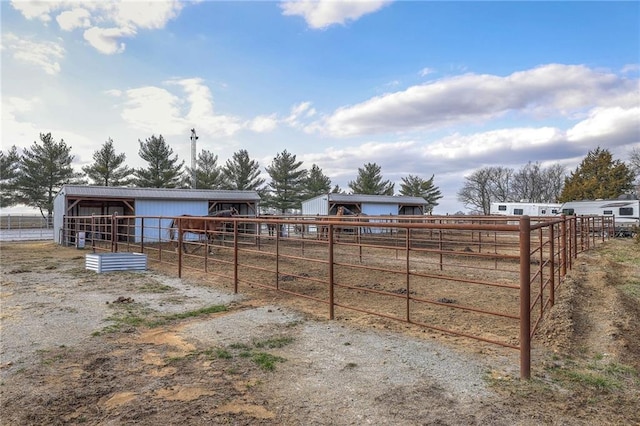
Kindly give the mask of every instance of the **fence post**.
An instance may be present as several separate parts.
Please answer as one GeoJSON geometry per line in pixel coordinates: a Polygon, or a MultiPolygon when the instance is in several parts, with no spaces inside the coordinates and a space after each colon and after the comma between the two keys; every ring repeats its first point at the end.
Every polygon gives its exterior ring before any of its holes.
{"type": "Polygon", "coordinates": [[[411,228],[407,227],[406,230],[406,261],[405,265],[406,269],[406,321],[411,324],[410,311],[410,299],[411,301],[410,292],[410,249],[411,243],[410,236],[411,228]]]}
{"type": "Polygon", "coordinates": [[[555,234],[554,229],[555,223],[551,223],[549,226],[550,255],[550,275],[549,273],[550,281],[550,291],[549,295],[550,301],[550,305],[553,306],[555,302],[555,240],[555,234]]]}
{"type": "MultiPolygon", "coordinates": [[[[160,263],[162,260],[163,234],[162,221],[162,217],[158,217],[158,244],[159,242],[158,249],[158,259],[160,263]]],[[[172,242],[170,238],[170,246],[172,242]]],[[[171,231],[169,229],[169,235],[171,231]]]]}
{"type": "Polygon", "coordinates": [[[233,220],[234,228],[234,293],[237,294],[238,292],[238,220],[233,220]]]}
{"type": "MultiPolygon", "coordinates": [[[[573,240],[572,238],[573,244],[573,253],[571,254],[571,258],[573,259],[577,259],[578,257],[578,216],[574,216],[573,219],[573,240]]],[[[580,238],[582,238],[582,233],[580,233],[580,238]]],[[[573,262],[572,260],[572,264],[573,266],[573,262]]]]}
{"type": "Polygon", "coordinates": [[[560,242],[560,276],[565,278],[567,270],[567,235],[566,216],[562,214],[562,220],[560,230],[561,235],[560,242]]]}
{"type": "Polygon", "coordinates": [[[91,243],[92,253],[95,253],[96,249],[96,235],[98,235],[96,229],[95,218],[95,214],[92,214],[91,221],[91,243]]]}
{"type": "Polygon", "coordinates": [[[327,232],[328,236],[328,248],[329,280],[329,305],[330,309],[329,316],[332,321],[334,318],[334,255],[333,232],[333,225],[329,223],[327,232]]]}
{"type": "MultiPolygon", "coordinates": [[[[145,228],[144,223],[144,217],[141,218],[140,237],[140,253],[144,253],[144,232],[145,228]]],[[[134,239],[135,237],[135,218],[134,220],[134,239]]]]}
{"type": "Polygon", "coordinates": [[[111,252],[115,253],[116,251],[117,253],[117,245],[116,241],[117,235],[117,213],[114,212],[112,215],[111,222],[111,252]]]}
{"type": "Polygon", "coordinates": [[[520,259],[520,339],[520,379],[530,379],[530,373],[531,341],[530,334],[530,265],[531,261],[530,256],[530,233],[531,229],[529,216],[522,216],[519,221],[520,259]]]}
{"type": "Polygon", "coordinates": [[[182,274],[183,250],[183,239],[182,222],[179,218],[173,220],[177,220],[177,228],[178,236],[177,241],[178,263],[178,276],[180,279],[182,274]]]}

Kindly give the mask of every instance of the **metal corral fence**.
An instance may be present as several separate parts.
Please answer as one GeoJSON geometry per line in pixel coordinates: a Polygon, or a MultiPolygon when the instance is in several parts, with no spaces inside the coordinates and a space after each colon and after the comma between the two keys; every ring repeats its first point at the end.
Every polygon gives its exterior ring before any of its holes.
{"type": "Polygon", "coordinates": [[[38,240],[53,240],[53,218],[47,219],[39,215],[21,215],[0,215],[0,241],[38,240]]]}
{"type": "Polygon", "coordinates": [[[175,220],[165,217],[113,216],[66,217],[61,241],[72,246],[80,241],[95,251],[124,251],[146,253],[149,261],[175,266],[178,277],[188,270],[203,271],[238,292],[245,286],[264,288],[304,298],[327,307],[328,318],[334,319],[338,308],[342,316],[363,313],[414,324],[425,328],[518,350],[520,354],[520,376],[530,378],[531,341],[546,311],[554,304],[555,292],[577,255],[614,235],[612,217],[553,217],[389,216],[343,217],[341,221],[334,217],[204,217],[175,220]]]}

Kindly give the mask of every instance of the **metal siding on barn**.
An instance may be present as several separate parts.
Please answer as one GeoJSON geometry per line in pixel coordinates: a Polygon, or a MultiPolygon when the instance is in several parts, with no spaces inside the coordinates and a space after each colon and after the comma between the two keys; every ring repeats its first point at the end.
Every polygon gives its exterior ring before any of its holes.
{"type": "Polygon", "coordinates": [[[398,215],[399,208],[398,204],[380,203],[362,203],[362,213],[368,215],[377,216],[381,216],[398,215]]]}
{"type": "MultiPolygon", "coordinates": [[[[399,206],[398,204],[380,203],[362,203],[362,211],[365,215],[374,216],[385,216],[398,215],[399,206]]],[[[377,234],[386,232],[389,228],[374,228],[370,228],[371,233],[377,234]]],[[[377,222],[388,222],[388,220],[382,220],[370,219],[369,221],[370,223],[377,222]]]]}
{"type": "Polygon", "coordinates": [[[65,213],[65,195],[58,192],[53,201],[53,226],[54,232],[53,236],[54,242],[58,244],[62,244],[62,238],[63,220],[65,213]]]}
{"type": "Polygon", "coordinates": [[[325,216],[328,215],[328,196],[325,194],[302,202],[302,215],[310,216],[317,215],[325,216]]]}
{"type": "MultiPolygon", "coordinates": [[[[140,242],[141,219],[140,216],[156,216],[171,217],[183,215],[207,216],[208,212],[208,201],[204,200],[136,200],[136,221],[135,225],[136,229],[135,241],[140,242]]],[[[156,242],[160,240],[167,240],[170,238],[168,229],[171,223],[171,219],[159,219],[146,217],[144,224],[144,240],[148,242],[156,242]],[[161,232],[162,238],[159,237],[161,232]]],[[[185,239],[197,238],[185,234],[185,239]]]]}

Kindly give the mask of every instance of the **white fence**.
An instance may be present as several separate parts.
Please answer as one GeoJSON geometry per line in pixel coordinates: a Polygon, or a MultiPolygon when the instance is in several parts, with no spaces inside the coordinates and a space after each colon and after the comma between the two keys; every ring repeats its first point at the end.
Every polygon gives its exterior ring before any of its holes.
{"type": "Polygon", "coordinates": [[[14,241],[53,240],[54,233],[52,223],[41,216],[27,215],[2,215],[0,218],[0,241],[14,241]]]}

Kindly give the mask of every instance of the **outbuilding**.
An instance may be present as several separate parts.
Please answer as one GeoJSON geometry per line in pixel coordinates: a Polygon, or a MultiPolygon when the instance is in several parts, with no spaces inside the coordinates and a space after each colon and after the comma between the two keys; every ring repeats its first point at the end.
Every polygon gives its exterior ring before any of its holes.
{"type": "MultiPolygon", "coordinates": [[[[105,215],[132,216],[172,217],[186,214],[200,216],[205,216],[218,211],[234,208],[243,216],[256,216],[261,196],[255,191],[184,189],[116,187],[76,185],[64,185],[54,199],[54,241],[59,244],[66,243],[75,233],[69,223],[74,223],[68,219],[77,216],[105,215]]],[[[154,225],[145,222],[144,237],[146,241],[159,239],[158,231],[153,235],[154,225]]],[[[135,227],[131,227],[129,238],[139,242],[141,229],[137,218],[135,227]]],[[[156,230],[168,226],[169,218],[166,224],[160,224],[156,218],[156,230]]]]}
{"type": "Polygon", "coordinates": [[[424,198],[420,197],[353,194],[327,193],[307,200],[302,202],[302,214],[307,216],[314,215],[326,216],[336,214],[339,207],[345,207],[356,214],[360,214],[376,216],[407,215],[424,215],[428,209],[428,204],[424,198]]]}

